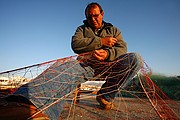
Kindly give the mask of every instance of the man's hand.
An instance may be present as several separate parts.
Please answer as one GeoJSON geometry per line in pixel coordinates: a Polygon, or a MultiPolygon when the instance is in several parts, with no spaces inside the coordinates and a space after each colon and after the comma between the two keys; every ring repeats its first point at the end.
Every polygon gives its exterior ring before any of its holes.
{"type": "Polygon", "coordinates": [[[101,49],[99,50],[95,50],[93,56],[99,60],[101,60],[101,61],[106,59],[106,58],[108,54],[106,50],[101,49]]]}
{"type": "Polygon", "coordinates": [[[112,37],[103,37],[105,38],[101,38],[102,44],[105,46],[111,47],[114,46],[114,45],[117,41],[117,39],[112,37]]]}

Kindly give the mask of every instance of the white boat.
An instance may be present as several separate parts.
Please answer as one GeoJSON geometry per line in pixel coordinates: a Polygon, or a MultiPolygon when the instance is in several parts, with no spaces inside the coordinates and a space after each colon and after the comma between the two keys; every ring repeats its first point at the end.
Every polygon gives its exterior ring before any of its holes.
{"type": "Polygon", "coordinates": [[[23,78],[18,76],[14,77],[9,77],[11,78],[1,76],[0,79],[0,90],[3,90],[13,88],[17,88],[23,85],[28,83],[30,80],[26,78],[23,78]]]}
{"type": "Polygon", "coordinates": [[[105,81],[86,81],[86,82],[81,84],[80,89],[80,90],[89,91],[98,91],[101,87],[103,83],[104,85],[105,81]]]}

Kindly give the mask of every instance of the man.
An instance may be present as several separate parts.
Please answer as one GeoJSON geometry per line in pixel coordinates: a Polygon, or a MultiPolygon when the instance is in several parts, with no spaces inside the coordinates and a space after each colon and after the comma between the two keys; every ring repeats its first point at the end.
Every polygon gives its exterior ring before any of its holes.
{"type": "Polygon", "coordinates": [[[134,53],[127,53],[127,47],[126,42],[124,42],[122,35],[120,31],[120,30],[115,27],[110,23],[106,23],[103,19],[104,15],[104,12],[101,6],[97,3],[91,3],[86,6],[85,12],[86,20],[83,20],[84,24],[78,27],[73,37],[72,36],[72,41],[71,45],[74,52],[80,55],[79,60],[82,60],[84,65],[89,66],[94,70],[94,78],[97,80],[106,80],[106,81],[102,86],[100,90],[98,91],[96,99],[99,103],[102,108],[107,109],[112,109],[115,96],[119,90],[128,80],[132,79],[142,66],[142,63],[141,58],[138,54],[134,53]]]}

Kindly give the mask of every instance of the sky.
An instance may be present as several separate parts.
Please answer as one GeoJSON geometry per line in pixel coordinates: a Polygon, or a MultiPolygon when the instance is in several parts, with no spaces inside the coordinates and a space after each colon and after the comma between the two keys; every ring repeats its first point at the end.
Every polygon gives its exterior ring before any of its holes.
{"type": "Polygon", "coordinates": [[[85,19],[84,10],[88,3],[93,2],[98,2],[103,7],[104,13],[104,21],[109,22],[121,30],[124,39],[128,46],[128,52],[136,52],[140,54],[147,65],[151,68],[153,73],[167,75],[180,75],[180,4],[180,0],[93,0],[95,1],[89,0],[0,0],[0,72],[2,72],[48,61],[66,57],[75,55],[71,48],[71,39],[77,27],[83,24],[83,20],[85,19]]]}

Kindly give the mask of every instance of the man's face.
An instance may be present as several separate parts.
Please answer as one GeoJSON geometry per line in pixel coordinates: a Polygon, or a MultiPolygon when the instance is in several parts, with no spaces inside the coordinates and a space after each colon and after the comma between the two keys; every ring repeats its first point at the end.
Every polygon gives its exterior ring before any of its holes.
{"type": "Polygon", "coordinates": [[[100,10],[98,6],[90,8],[87,10],[86,16],[89,24],[93,29],[97,29],[101,28],[102,24],[102,23],[104,12],[100,12],[100,10]]]}

